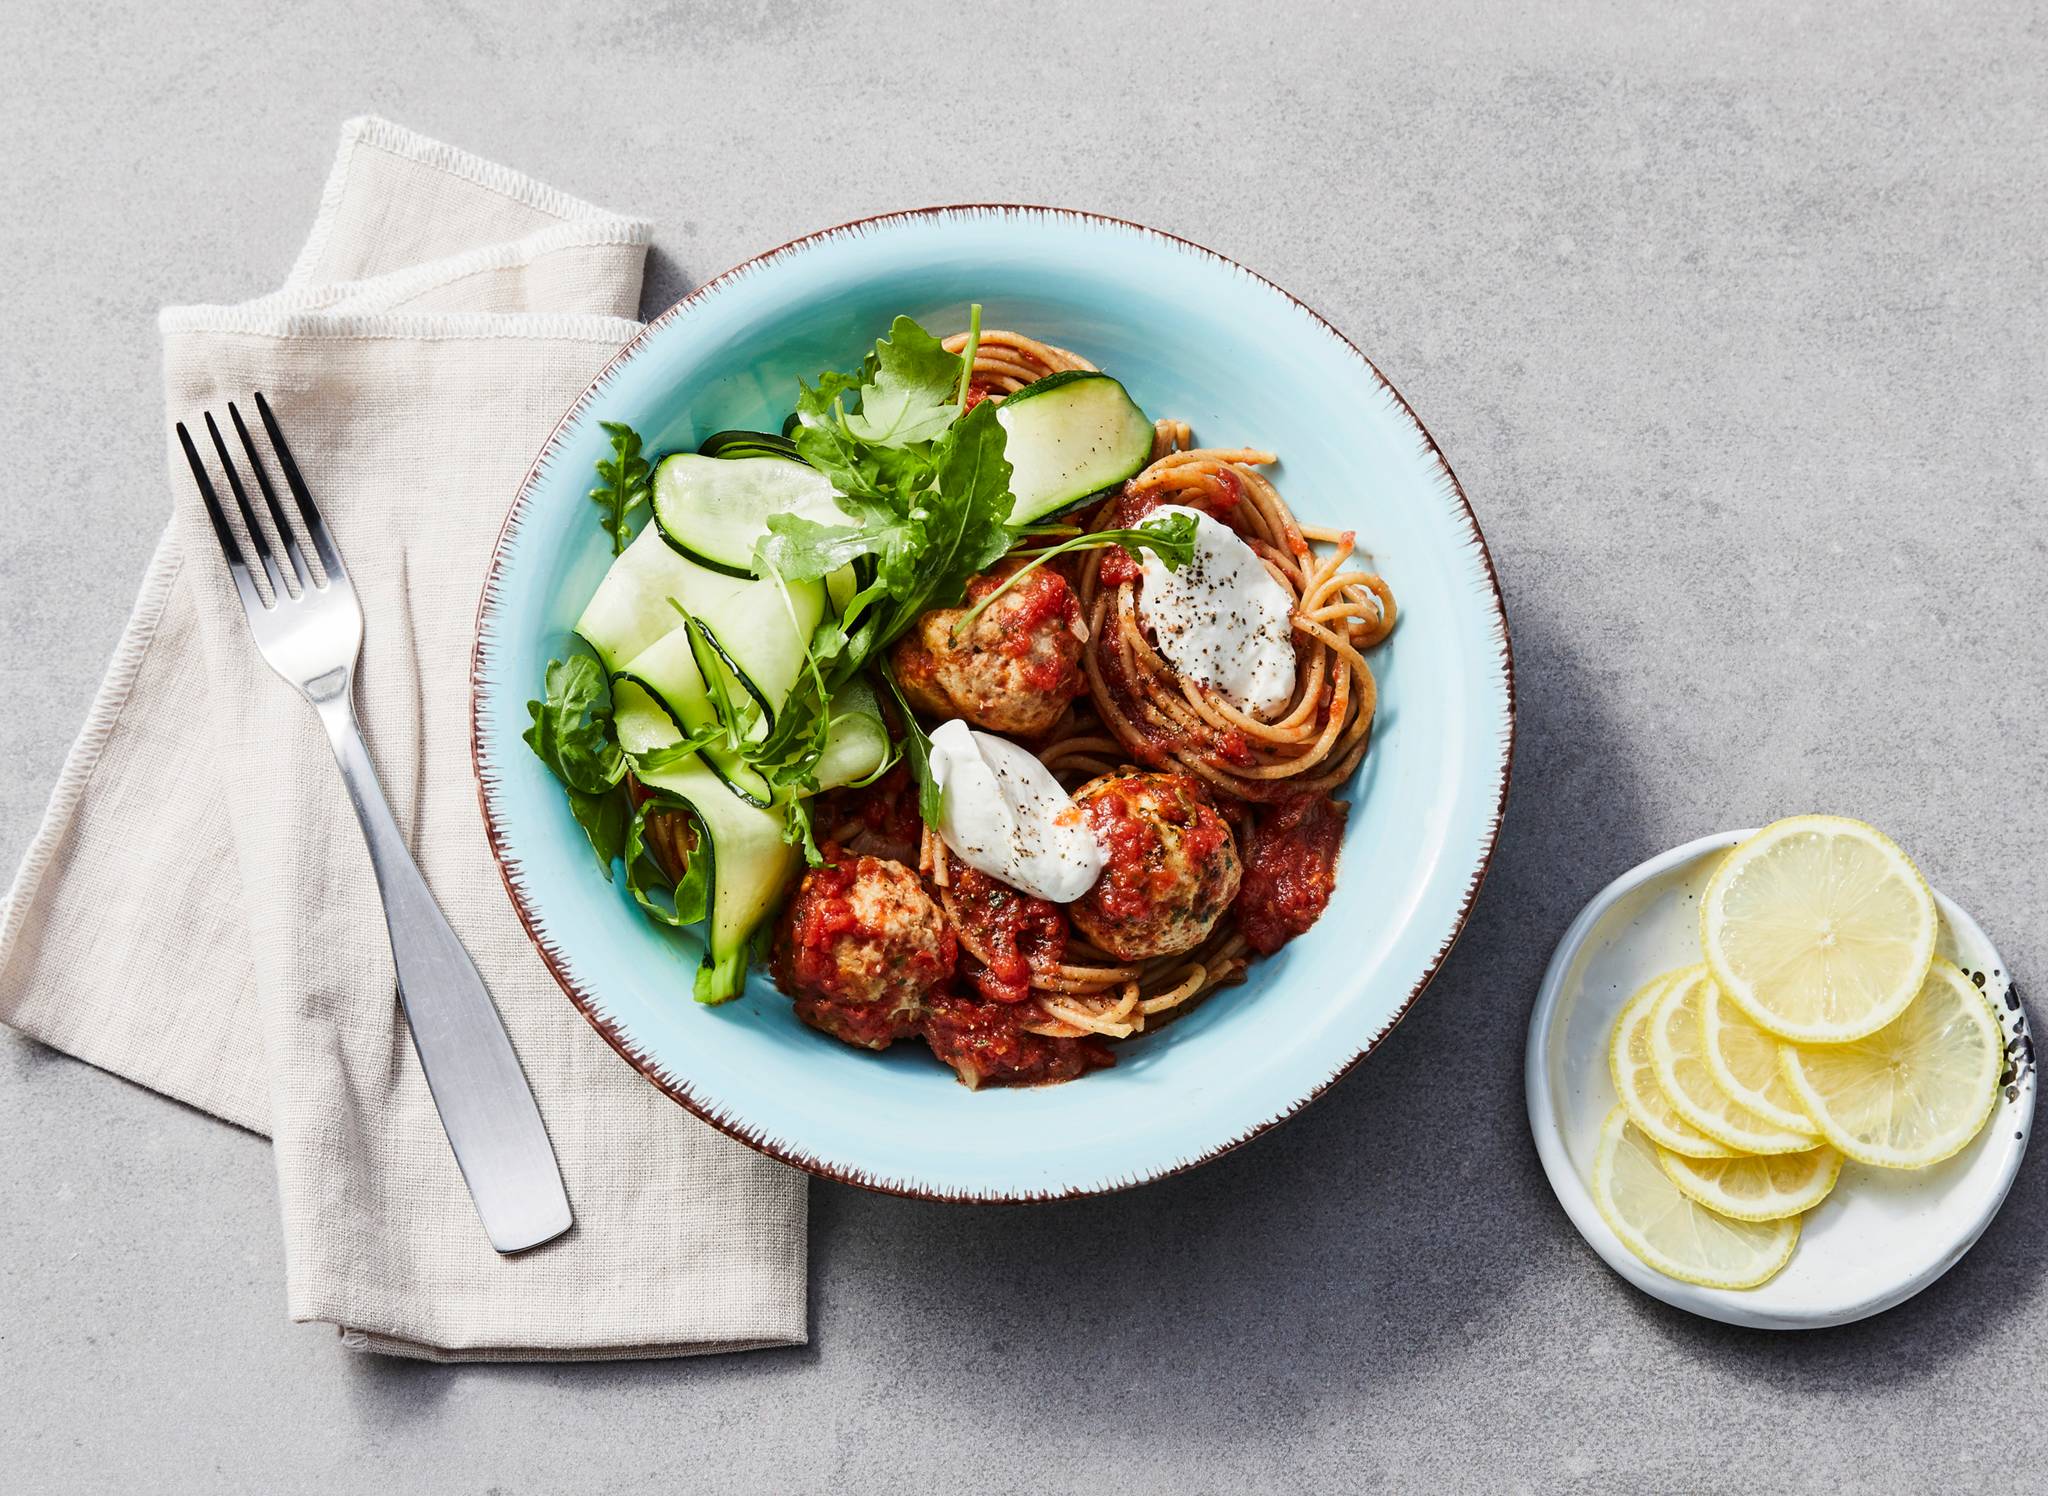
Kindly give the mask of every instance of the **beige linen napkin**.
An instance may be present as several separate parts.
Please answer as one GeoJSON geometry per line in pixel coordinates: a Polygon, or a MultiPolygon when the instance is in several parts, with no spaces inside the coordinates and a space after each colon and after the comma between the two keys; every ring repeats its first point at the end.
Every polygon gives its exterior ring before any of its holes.
{"type": "Polygon", "coordinates": [[[516,920],[487,845],[468,751],[468,670],[477,601],[496,534],[513,493],[562,410],[633,333],[648,229],[377,119],[350,121],[310,239],[282,291],[240,306],[171,308],[162,314],[172,515],[115,658],[0,916],[0,1020],[43,1042],[274,1138],[293,1319],[334,1322],[352,1346],[434,1358],[535,1359],[676,1355],[803,1341],[806,1195],[801,1177],[700,1124],[623,1065],[558,991],[516,920]],[[558,1154],[577,1225],[565,1238],[512,1260],[491,1251],[445,1141],[397,1006],[388,946],[367,856],[315,714],[261,663],[169,426],[264,390],[331,524],[367,613],[357,701],[372,755],[428,880],[488,982],[525,1067],[558,1154]]]}

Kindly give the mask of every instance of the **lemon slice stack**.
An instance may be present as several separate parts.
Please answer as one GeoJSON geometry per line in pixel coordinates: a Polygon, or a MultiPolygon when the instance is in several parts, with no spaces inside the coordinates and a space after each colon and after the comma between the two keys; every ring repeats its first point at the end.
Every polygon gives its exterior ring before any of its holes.
{"type": "Polygon", "coordinates": [[[1934,954],[1939,917],[1924,879],[1899,847],[1869,825],[1838,817],[1802,816],[1776,822],[1726,854],[1701,900],[1701,963],[1653,979],[1623,1007],[1610,1041],[1610,1066],[1619,1102],[1603,1126],[1592,1173],[1593,1198],[1612,1229],[1645,1262],[1674,1278],[1727,1290],[1758,1286],[1782,1270],[1797,1245],[1801,1217],[1833,1191],[1845,1158],[1876,1167],[1917,1170],[1954,1155],[1977,1135],[1991,1113],[2003,1064],[2003,1034],[1987,999],[1958,968],[1934,954]]]}

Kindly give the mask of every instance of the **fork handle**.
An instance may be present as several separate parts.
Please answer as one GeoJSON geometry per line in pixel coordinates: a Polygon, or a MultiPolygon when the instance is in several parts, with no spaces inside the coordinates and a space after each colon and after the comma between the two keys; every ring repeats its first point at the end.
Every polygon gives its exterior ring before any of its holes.
{"type": "Polygon", "coordinates": [[[567,1231],[572,1219],[556,1157],[507,1032],[477,969],[432,895],[395,821],[361,735],[347,682],[316,703],[366,841],[382,900],[401,1002],[430,1091],[481,1222],[497,1252],[512,1253],[538,1245],[567,1231]]]}

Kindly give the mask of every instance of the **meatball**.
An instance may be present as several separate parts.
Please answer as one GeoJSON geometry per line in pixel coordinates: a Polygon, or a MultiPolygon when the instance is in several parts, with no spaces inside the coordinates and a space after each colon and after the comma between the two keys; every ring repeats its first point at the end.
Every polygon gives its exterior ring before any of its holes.
{"type": "Polygon", "coordinates": [[[935,998],[922,1023],[922,1031],[934,1054],[972,1090],[984,1085],[1044,1085],[1071,1080],[1090,1068],[1114,1063],[1105,1046],[1090,1040],[1046,1037],[1023,1030],[1024,1010],[1014,1004],[978,1001],[950,994],[935,998]]]}
{"type": "Polygon", "coordinates": [[[1104,775],[1081,787],[1075,794],[1108,858],[1098,882],[1068,910],[1074,925],[1101,950],[1129,962],[1188,951],[1202,942],[1239,891],[1241,867],[1232,831],[1195,779],[1165,772],[1104,775]]]}
{"type": "MultiPolygon", "coordinates": [[[[1044,565],[1026,575],[980,614],[957,641],[953,631],[965,608],[927,611],[895,646],[892,658],[898,680],[913,706],[938,718],[958,717],[992,732],[1029,738],[1051,731],[1071,700],[1086,689],[1079,664],[1084,634],[1078,601],[1065,578],[1044,565]]],[[[969,583],[966,596],[972,604],[992,592],[1023,563],[1008,562],[969,583]]]]}
{"type": "Polygon", "coordinates": [[[952,975],[957,957],[956,942],[939,909],[911,870],[899,863],[826,846],[826,864],[806,872],[779,923],[774,944],[773,975],[779,988],[794,999],[799,1018],[851,1044],[878,1050],[917,1031],[929,992],[952,975]]]}

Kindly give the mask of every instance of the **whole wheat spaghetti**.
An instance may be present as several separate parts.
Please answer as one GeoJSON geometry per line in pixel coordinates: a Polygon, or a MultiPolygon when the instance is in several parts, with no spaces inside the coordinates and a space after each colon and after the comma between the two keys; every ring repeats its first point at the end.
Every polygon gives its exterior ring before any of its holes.
{"type": "MultiPolygon", "coordinates": [[[[1327,793],[1348,779],[1366,752],[1378,693],[1365,653],[1390,635],[1396,619],[1393,593],[1378,574],[1351,566],[1353,533],[1300,524],[1261,469],[1277,460],[1265,450],[1196,450],[1186,421],[1156,420],[1152,463],[1076,526],[1082,531],[1129,527],[1161,504],[1194,506],[1229,525],[1251,546],[1292,599],[1298,685],[1286,708],[1263,718],[1241,710],[1199,682],[1184,679],[1159,653],[1147,631],[1133,578],[1104,581],[1104,551],[1085,553],[1071,569],[1082,606],[1087,698],[1069,710],[1045,740],[1030,746],[1067,788],[1132,765],[1182,769],[1228,800],[1260,802],[1327,793]]],[[[1217,989],[1243,980],[1252,951],[1228,915],[1194,951],[1123,963],[1073,935],[1060,961],[1032,965],[1029,999],[1037,1011],[1022,1027],[1045,1036],[1124,1038],[1217,989]]],[[[1078,354],[1013,332],[991,329],[977,345],[972,384],[986,398],[999,399],[1053,373],[1095,368],[1078,354]]],[[[958,907],[947,847],[927,828],[919,862],[964,950],[982,962],[991,960],[958,907]]],[[[964,332],[944,341],[952,353],[965,349],[964,332]]]]}
{"type": "Polygon", "coordinates": [[[1134,579],[1104,580],[1105,552],[1089,552],[1078,568],[1078,588],[1088,635],[1085,664],[1089,694],[1103,725],[1132,759],[1153,767],[1177,766],[1225,795],[1255,803],[1328,792],[1348,779],[1366,752],[1377,696],[1375,679],[1363,653],[1387,638],[1397,619],[1392,590],[1375,572],[1346,568],[1354,549],[1353,532],[1301,525],[1259,468],[1277,460],[1272,453],[1250,449],[1166,451],[1090,517],[1088,529],[1120,528],[1162,504],[1194,506],[1233,527],[1291,596],[1298,672],[1294,694],[1285,708],[1267,718],[1244,711],[1199,682],[1182,677],[1157,650],[1146,629],[1134,579]]]}

